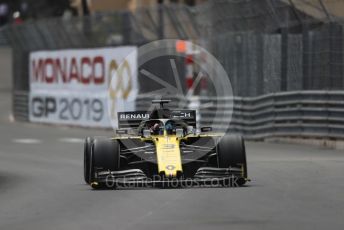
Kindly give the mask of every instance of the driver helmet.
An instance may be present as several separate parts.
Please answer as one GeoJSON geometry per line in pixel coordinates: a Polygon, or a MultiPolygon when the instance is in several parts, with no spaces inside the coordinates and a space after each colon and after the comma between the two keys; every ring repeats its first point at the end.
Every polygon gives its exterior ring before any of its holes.
{"type": "Polygon", "coordinates": [[[173,130],[174,130],[174,126],[173,122],[169,121],[167,121],[165,125],[165,128],[168,134],[172,134],[173,130]]]}

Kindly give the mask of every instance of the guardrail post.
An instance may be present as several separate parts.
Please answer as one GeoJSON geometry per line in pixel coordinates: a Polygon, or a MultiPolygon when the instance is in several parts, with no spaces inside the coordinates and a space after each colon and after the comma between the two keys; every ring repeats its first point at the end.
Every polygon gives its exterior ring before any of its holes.
{"type": "Polygon", "coordinates": [[[277,132],[277,129],[275,125],[276,123],[276,116],[277,118],[276,109],[276,94],[274,93],[272,93],[272,104],[273,118],[272,125],[271,134],[270,132],[269,136],[275,136],[277,132]]]}
{"type": "Polygon", "coordinates": [[[332,130],[329,119],[330,115],[329,106],[330,96],[328,91],[325,91],[324,93],[325,97],[323,98],[325,98],[325,102],[324,105],[325,103],[326,119],[326,127],[327,125],[326,129],[327,137],[328,138],[332,136],[331,133],[332,135],[332,130]]]}
{"type": "Polygon", "coordinates": [[[297,119],[297,125],[300,129],[300,132],[303,133],[304,133],[303,123],[304,115],[303,109],[302,92],[298,91],[297,90],[296,94],[298,98],[299,96],[300,100],[298,100],[298,102],[296,106],[297,110],[296,109],[299,119],[297,119]]]}

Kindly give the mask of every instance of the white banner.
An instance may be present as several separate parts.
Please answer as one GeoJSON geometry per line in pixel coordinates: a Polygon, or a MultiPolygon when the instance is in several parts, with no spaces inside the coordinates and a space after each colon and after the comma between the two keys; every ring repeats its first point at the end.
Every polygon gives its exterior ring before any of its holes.
{"type": "Polygon", "coordinates": [[[82,94],[65,91],[53,91],[49,92],[39,91],[30,92],[30,121],[35,122],[62,124],[68,124],[80,126],[101,127],[111,127],[107,110],[107,96],[106,92],[100,93],[86,93],[82,94]]]}
{"type": "MultiPolygon", "coordinates": [[[[34,52],[30,54],[30,62],[29,66],[30,76],[30,112],[29,117],[31,122],[36,122],[77,125],[82,126],[111,127],[111,123],[109,118],[109,114],[115,114],[119,111],[135,109],[135,101],[138,90],[137,79],[137,48],[128,46],[112,48],[64,50],[56,51],[44,51],[34,52]],[[112,111],[108,114],[108,103],[112,111]],[[114,79],[109,90],[112,75],[114,79]],[[121,68],[118,72],[114,71],[120,66],[121,68]],[[117,109],[121,104],[121,110],[117,109]]],[[[118,122],[113,120],[112,125],[118,122]]]]}

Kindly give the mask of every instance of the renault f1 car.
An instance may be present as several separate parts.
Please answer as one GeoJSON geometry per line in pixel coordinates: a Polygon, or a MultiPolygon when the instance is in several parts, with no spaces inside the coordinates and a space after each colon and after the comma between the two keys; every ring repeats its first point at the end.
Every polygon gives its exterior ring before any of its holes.
{"type": "Polygon", "coordinates": [[[203,127],[200,132],[196,132],[196,112],[192,110],[171,110],[163,107],[170,100],[155,100],[160,106],[154,108],[151,113],[137,111],[133,112],[118,112],[118,129],[115,136],[110,138],[100,137],[87,137],[84,144],[84,176],[85,182],[95,188],[129,186],[157,186],[164,187],[188,185],[204,185],[241,186],[248,182],[246,157],[244,140],[241,136],[230,134],[220,134],[212,133],[211,127],[203,127]],[[129,130],[134,130],[135,134],[129,134],[129,130]]]}

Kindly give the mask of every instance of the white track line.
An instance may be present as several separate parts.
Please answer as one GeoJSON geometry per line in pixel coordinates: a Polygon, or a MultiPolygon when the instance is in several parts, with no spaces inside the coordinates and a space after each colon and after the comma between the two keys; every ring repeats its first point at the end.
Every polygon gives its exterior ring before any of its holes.
{"type": "Polygon", "coordinates": [[[59,140],[60,142],[73,143],[83,143],[84,141],[84,139],[78,138],[60,138],[59,140]]]}
{"type": "Polygon", "coordinates": [[[17,139],[12,139],[13,144],[14,143],[27,144],[37,144],[42,143],[42,141],[38,139],[24,138],[15,138],[17,139]]]}

